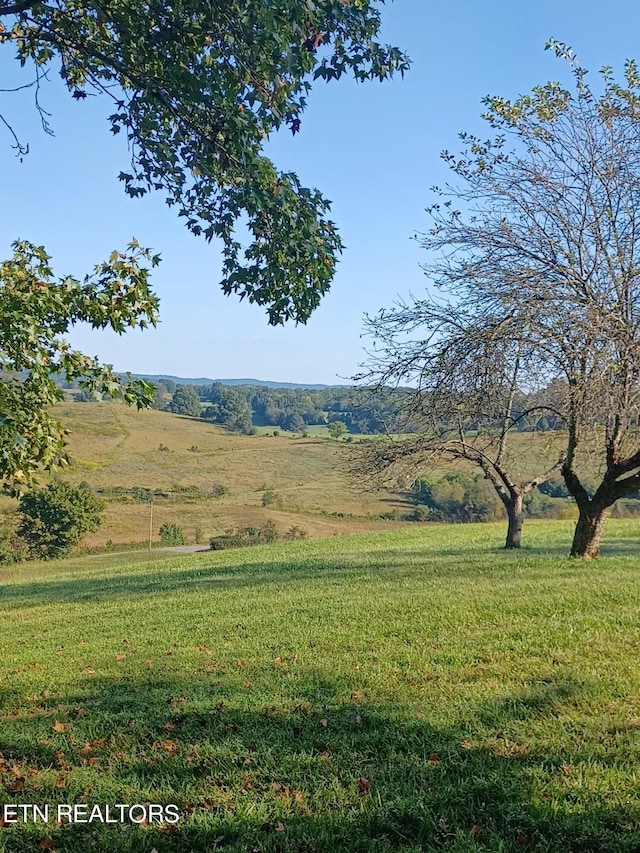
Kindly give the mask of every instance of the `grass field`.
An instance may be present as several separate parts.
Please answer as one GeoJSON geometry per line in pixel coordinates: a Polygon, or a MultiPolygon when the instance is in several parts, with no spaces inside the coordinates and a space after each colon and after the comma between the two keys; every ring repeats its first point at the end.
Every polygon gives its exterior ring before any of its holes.
{"type": "MultiPolygon", "coordinates": [[[[367,490],[348,480],[345,462],[358,446],[358,436],[352,444],[327,438],[326,427],[312,428],[307,438],[280,431],[275,437],[271,428],[253,436],[236,435],[206,422],[157,411],[138,411],[116,404],[82,404],[67,402],[56,409],[59,417],[70,432],[69,443],[72,465],[62,476],[75,484],[85,480],[98,491],[148,489],[156,494],[153,516],[153,538],[157,543],[161,524],[177,524],[183,528],[190,542],[208,542],[211,537],[239,527],[260,526],[272,519],[282,535],[293,526],[303,529],[310,537],[385,530],[415,509],[409,494],[367,490]],[[275,497],[271,504],[263,506],[265,490],[275,497]],[[212,497],[212,490],[221,486],[226,490],[220,497],[212,497]]],[[[130,494],[107,494],[104,524],[85,539],[88,546],[142,542],[149,538],[150,504],[135,500],[130,494]]],[[[560,439],[556,434],[526,434],[514,436],[514,476],[531,476],[546,469],[557,456],[560,439]]],[[[15,510],[15,502],[0,496],[0,517],[15,510]]]]}
{"type": "MultiPolygon", "coordinates": [[[[320,437],[300,438],[290,434],[243,436],[199,420],[156,411],[136,411],[123,405],[67,403],[58,407],[57,414],[71,432],[68,443],[73,465],[62,476],[76,484],[85,479],[94,489],[132,488],[153,489],[159,496],[154,505],[153,537],[157,542],[161,524],[181,525],[192,543],[199,528],[204,542],[230,528],[261,525],[271,518],[283,534],[292,526],[302,527],[311,537],[387,528],[388,524],[379,515],[412,511],[406,497],[386,492],[366,492],[348,482],[341,460],[351,445],[320,437]],[[271,490],[277,497],[272,505],[262,506],[264,490],[271,490]],[[223,486],[228,491],[218,498],[207,497],[214,486],[223,486]],[[198,498],[188,495],[189,488],[200,493],[198,498]]],[[[149,531],[149,505],[127,496],[108,497],[104,525],[85,540],[89,546],[147,540],[149,531]]],[[[16,503],[0,497],[0,511],[9,512],[16,503]]]]}
{"type": "Polygon", "coordinates": [[[501,552],[502,525],[440,526],[282,544],[168,560],[104,556],[47,564],[26,564],[4,572],[0,589],[1,628],[0,767],[3,803],[176,804],[182,816],[176,825],[26,823],[0,829],[0,850],[117,851],[262,851],[276,853],[328,851],[573,851],[577,853],[629,853],[640,850],[640,667],[640,523],[608,521],[601,559],[590,563],[566,559],[571,522],[527,522],[527,547],[520,553],[501,552]]]}

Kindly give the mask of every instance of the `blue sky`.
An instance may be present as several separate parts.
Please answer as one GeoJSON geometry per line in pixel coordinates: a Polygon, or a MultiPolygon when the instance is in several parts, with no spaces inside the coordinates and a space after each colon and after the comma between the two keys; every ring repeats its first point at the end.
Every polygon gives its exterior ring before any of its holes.
{"type": "MultiPolygon", "coordinates": [[[[192,236],[159,196],[134,201],[125,196],[116,174],[128,164],[125,140],[110,135],[105,119],[110,105],[94,97],[75,103],[55,80],[42,91],[41,102],[51,113],[55,137],[43,134],[29,93],[0,94],[0,111],[30,144],[31,151],[22,164],[12,156],[9,137],[0,133],[3,148],[2,195],[4,216],[0,224],[0,252],[6,257],[15,238],[26,239],[45,246],[58,273],[82,275],[114,249],[123,247],[133,237],[163,255],[152,281],[161,299],[161,323],[157,329],[118,336],[79,328],[70,336],[74,345],[121,370],[189,376],[238,377],[332,383],[351,377],[365,357],[361,318],[411,293],[420,294],[426,283],[419,264],[426,259],[412,235],[428,227],[425,209],[432,199],[430,187],[446,180],[448,174],[438,154],[445,148],[456,150],[459,130],[487,132],[480,118],[482,97],[491,93],[513,98],[542,82],[567,78],[565,65],[542,47],[550,35],[573,46],[593,79],[601,66],[610,65],[621,75],[625,58],[640,58],[640,6],[631,2],[596,3],[591,0],[538,0],[528,3],[505,0],[396,0],[383,7],[383,39],[408,50],[414,65],[404,80],[358,85],[349,80],[314,87],[300,133],[293,139],[288,131],[272,140],[269,150],[279,167],[295,170],[308,185],[317,186],[333,203],[332,219],[338,222],[346,247],[332,290],[306,326],[268,327],[263,310],[223,296],[218,287],[221,263],[219,247],[192,236]]],[[[0,56],[2,87],[18,79],[7,47],[0,56]]]]}

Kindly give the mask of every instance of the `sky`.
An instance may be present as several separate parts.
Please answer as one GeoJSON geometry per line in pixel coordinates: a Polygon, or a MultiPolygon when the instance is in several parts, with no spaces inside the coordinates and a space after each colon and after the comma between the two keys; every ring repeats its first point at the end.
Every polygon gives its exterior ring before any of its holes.
{"type": "MultiPolygon", "coordinates": [[[[9,256],[14,239],[24,239],[46,247],[58,275],[82,276],[115,249],[122,249],[133,236],[162,255],[162,263],[153,273],[152,284],[161,301],[159,328],[117,335],[78,326],[70,335],[71,344],[121,371],[189,377],[252,378],[292,382],[333,384],[348,382],[367,358],[362,319],[400,299],[423,294],[427,282],[420,266],[427,259],[415,236],[429,227],[425,209],[433,200],[431,189],[449,177],[439,152],[459,149],[457,134],[464,129],[488,136],[489,128],[480,118],[484,95],[514,98],[549,80],[567,80],[566,65],[543,47],[549,36],[571,45],[593,81],[602,65],[609,65],[621,77],[625,58],[640,58],[640,5],[620,0],[537,0],[529,3],[506,0],[389,0],[382,8],[382,40],[406,49],[414,64],[404,79],[358,84],[349,80],[314,85],[298,136],[286,130],[271,140],[268,151],[279,168],[296,171],[306,185],[317,187],[333,202],[332,213],[346,245],[332,288],[306,325],[268,326],[264,310],[220,293],[221,257],[219,245],[192,236],[159,194],[136,201],[126,196],[116,176],[129,165],[125,140],[110,134],[106,120],[111,105],[97,97],[75,102],[54,77],[41,93],[41,105],[50,112],[54,137],[43,133],[30,92],[0,93],[0,111],[31,148],[21,163],[10,148],[11,138],[0,129],[2,219],[0,223],[0,258],[9,256]]],[[[20,79],[9,46],[0,51],[0,87],[7,88],[20,79]]]]}

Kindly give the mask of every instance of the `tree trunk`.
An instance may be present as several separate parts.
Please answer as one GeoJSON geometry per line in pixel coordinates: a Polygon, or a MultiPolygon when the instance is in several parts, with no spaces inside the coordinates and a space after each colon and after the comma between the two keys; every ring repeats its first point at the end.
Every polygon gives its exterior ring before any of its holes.
{"type": "Polygon", "coordinates": [[[524,519],[523,512],[523,494],[512,494],[509,501],[505,503],[508,516],[508,529],[505,547],[507,549],[516,549],[521,547],[521,533],[524,519]]]}
{"type": "Polygon", "coordinates": [[[578,521],[576,525],[570,556],[575,557],[582,557],[589,559],[597,557],[599,553],[601,535],[609,508],[596,508],[589,506],[580,509],[578,521]]]}

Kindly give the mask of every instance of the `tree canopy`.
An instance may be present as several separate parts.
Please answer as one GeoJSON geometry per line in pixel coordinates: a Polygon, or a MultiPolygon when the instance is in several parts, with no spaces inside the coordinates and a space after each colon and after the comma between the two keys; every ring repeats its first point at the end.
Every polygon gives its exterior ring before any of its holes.
{"type": "MultiPolygon", "coordinates": [[[[318,190],[304,187],[295,174],[278,170],[262,151],[271,134],[283,127],[297,134],[312,81],[337,79],[349,71],[359,81],[405,72],[409,61],[398,49],[377,43],[382,0],[193,0],[135,2],[131,0],[0,0],[0,44],[8,47],[33,77],[18,89],[31,90],[45,131],[54,132],[38,96],[54,70],[78,102],[94,94],[109,98],[114,108],[109,117],[110,132],[125,135],[130,161],[118,175],[130,197],[159,190],[194,234],[223,241],[222,290],[265,307],[271,324],[306,321],[330,285],[343,244],[329,215],[329,203],[318,190]]],[[[56,370],[71,380],[87,380],[89,389],[123,394],[126,401],[146,405],[152,401],[148,385],[134,382],[119,393],[115,375],[79,353],[69,353],[60,337],[78,320],[122,332],[126,326],[156,320],[157,302],[147,286],[146,272],[137,266],[137,249],[120,263],[117,253],[81,286],[53,280],[45,250],[20,241],[13,258],[0,266],[0,370],[0,479],[15,494],[31,482],[35,469],[64,462],[64,432],[47,411],[61,395],[50,376],[56,370]],[[25,303],[11,296],[14,287],[25,303]]],[[[16,155],[23,159],[30,150],[0,103],[0,126],[7,131],[16,155]]]]}
{"type": "MultiPolygon", "coordinates": [[[[331,284],[342,243],[334,224],[328,217],[329,203],[318,190],[304,187],[294,173],[281,171],[262,153],[270,134],[284,127],[297,134],[312,81],[337,79],[349,72],[358,80],[382,79],[408,68],[408,59],[399,49],[377,43],[382,0],[179,0],[170,4],[163,0],[114,0],[108,4],[95,0],[0,0],[0,44],[12,45],[21,64],[32,68],[35,99],[50,69],[56,67],[72,97],[81,100],[96,92],[112,99],[111,132],[126,134],[131,162],[119,175],[127,194],[136,197],[158,189],[195,234],[222,239],[224,258],[222,290],[266,307],[270,323],[305,322],[331,284]]],[[[6,116],[0,114],[19,156],[29,151],[6,116]]]]}
{"type": "Polygon", "coordinates": [[[81,282],[69,276],[55,279],[45,250],[26,242],[16,242],[12,259],[0,263],[0,476],[7,491],[17,494],[33,483],[37,468],[68,464],[65,448],[65,431],[51,415],[50,406],[64,397],[55,377],[81,381],[85,387],[141,407],[149,405],[153,397],[153,387],[141,380],[123,384],[110,368],[72,349],[63,336],[76,323],[85,322],[96,328],[108,328],[122,334],[128,328],[156,323],[158,300],[149,288],[147,264],[154,267],[159,261],[158,256],[132,242],[126,253],[115,252],[81,282]]]}
{"type": "MultiPolygon", "coordinates": [[[[553,41],[548,45],[571,64],[575,83],[570,89],[551,82],[512,102],[502,97],[487,97],[485,117],[493,131],[489,140],[461,133],[464,149],[460,154],[443,153],[456,181],[437,191],[438,200],[430,209],[434,224],[420,240],[429,254],[425,270],[433,283],[435,302],[443,298],[455,306],[454,315],[472,317],[472,326],[491,336],[493,364],[500,348],[513,359],[523,351],[518,388],[522,393],[546,381],[550,397],[545,409],[566,427],[562,472],[567,488],[578,504],[579,514],[571,554],[596,557],[606,514],[615,501],[640,488],[640,273],[640,77],[635,62],[627,62],[623,84],[616,81],[610,68],[602,69],[600,93],[586,83],[586,75],[570,49],[553,41]],[[591,489],[584,476],[587,467],[601,468],[601,481],[591,489]]],[[[451,351],[446,348],[448,332],[428,318],[423,328],[422,346],[414,349],[413,373],[431,375],[433,365],[428,356],[439,351],[445,365],[451,351]]],[[[450,399],[449,421],[457,419],[457,400],[450,399]]],[[[474,377],[470,365],[459,364],[460,376],[474,377]]],[[[483,389],[479,401],[490,406],[492,396],[483,389]]],[[[413,312],[414,330],[420,327],[420,312],[413,312]]],[[[448,389],[457,387],[450,375],[446,380],[448,389]]]]}
{"type": "Polygon", "coordinates": [[[413,425],[416,435],[380,442],[363,448],[356,464],[369,479],[386,477],[394,481],[449,463],[466,462],[478,468],[494,488],[508,515],[508,527],[505,548],[520,548],[524,516],[523,507],[525,496],[559,472],[564,456],[552,447],[523,454],[523,441],[514,446],[513,438],[523,423],[534,431],[541,416],[551,408],[543,393],[545,376],[536,373],[536,363],[524,329],[504,337],[499,319],[482,312],[471,291],[460,301],[449,296],[413,298],[366,318],[366,328],[375,343],[368,369],[357,379],[383,387],[404,383],[414,388],[401,400],[406,420],[413,425]]]}

